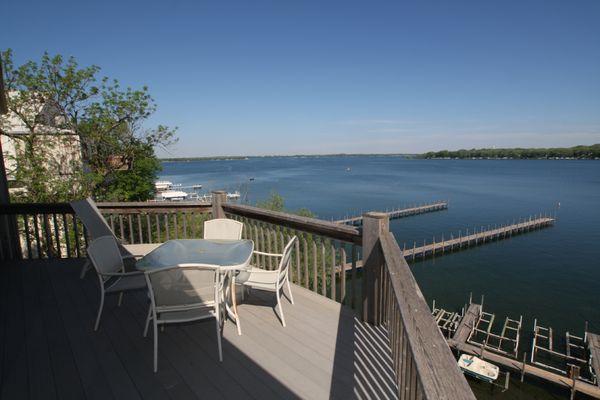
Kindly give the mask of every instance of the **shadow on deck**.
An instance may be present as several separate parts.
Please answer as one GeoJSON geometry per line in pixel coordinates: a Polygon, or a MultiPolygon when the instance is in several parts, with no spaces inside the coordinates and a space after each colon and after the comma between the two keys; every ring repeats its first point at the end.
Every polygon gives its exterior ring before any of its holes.
{"type": "Polygon", "coordinates": [[[148,301],[144,292],[126,294],[122,307],[116,307],[116,296],[109,296],[98,332],[93,332],[93,322],[99,299],[96,276],[90,272],[83,281],[77,277],[82,260],[47,260],[14,263],[0,267],[0,398],[61,399],[99,399],[122,398],[133,399],[304,398],[308,399],[343,398],[398,398],[386,330],[359,323],[350,309],[305,289],[293,285],[295,305],[284,303],[287,327],[283,328],[273,310],[274,298],[254,291],[240,307],[243,336],[238,336],[234,325],[229,320],[225,325],[223,335],[223,364],[218,361],[214,323],[210,321],[168,326],[159,335],[159,372],[152,373],[152,337],[141,337],[148,301]]]}

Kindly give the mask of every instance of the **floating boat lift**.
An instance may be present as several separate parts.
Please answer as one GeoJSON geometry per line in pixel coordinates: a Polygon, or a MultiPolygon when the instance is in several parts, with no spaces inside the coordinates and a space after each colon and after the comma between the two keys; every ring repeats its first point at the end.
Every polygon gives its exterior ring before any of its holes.
{"type": "MultiPolygon", "coordinates": [[[[442,334],[450,347],[458,352],[474,355],[495,365],[519,372],[523,381],[526,374],[569,389],[573,400],[577,391],[600,400],[600,336],[588,331],[587,322],[582,337],[566,332],[563,353],[554,344],[554,333],[552,327],[545,327],[534,321],[533,337],[530,358],[525,352],[519,357],[519,349],[523,320],[522,315],[517,319],[505,317],[500,332],[493,330],[493,325],[496,320],[495,314],[483,311],[483,295],[480,304],[472,303],[472,296],[459,313],[437,307],[434,300],[432,307],[432,313],[442,334]]],[[[509,382],[509,372],[505,372],[504,385],[491,382],[507,391],[509,382]]]]}

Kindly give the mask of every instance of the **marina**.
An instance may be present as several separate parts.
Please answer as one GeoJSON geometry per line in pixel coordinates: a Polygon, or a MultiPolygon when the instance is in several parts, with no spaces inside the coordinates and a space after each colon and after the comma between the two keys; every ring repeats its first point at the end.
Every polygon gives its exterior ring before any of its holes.
{"type": "Polygon", "coordinates": [[[600,387],[597,377],[599,365],[597,358],[600,352],[599,336],[586,330],[582,338],[566,333],[566,355],[553,348],[552,328],[541,327],[535,320],[531,356],[528,360],[527,353],[519,352],[522,318],[516,319],[506,318],[500,334],[491,332],[495,314],[484,312],[482,299],[481,304],[470,302],[459,312],[452,312],[436,307],[435,301],[432,306],[432,314],[438,325],[450,348],[460,353],[473,355],[506,369],[519,373],[521,381],[528,375],[570,390],[572,400],[577,392],[600,399],[600,387]],[[536,360],[537,353],[545,351],[563,359],[565,368],[561,369],[536,360]],[[502,342],[508,343],[512,351],[503,350],[502,342]],[[573,349],[578,349],[580,356],[572,354],[573,349]],[[545,344],[539,342],[545,340],[545,344]],[[579,340],[578,344],[573,342],[579,340]]]}

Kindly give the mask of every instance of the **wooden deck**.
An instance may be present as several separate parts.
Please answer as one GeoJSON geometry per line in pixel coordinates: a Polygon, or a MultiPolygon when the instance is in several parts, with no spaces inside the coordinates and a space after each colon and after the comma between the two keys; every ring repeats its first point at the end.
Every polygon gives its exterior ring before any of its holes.
{"type": "Polygon", "coordinates": [[[77,279],[82,260],[75,260],[16,262],[0,269],[0,399],[101,399],[122,398],[133,399],[306,398],[314,399],[337,398],[396,398],[397,391],[386,331],[363,325],[355,319],[351,311],[330,300],[299,287],[293,287],[296,305],[284,304],[287,327],[282,327],[273,310],[273,300],[255,291],[240,308],[243,336],[238,336],[232,322],[225,323],[223,363],[218,361],[213,321],[167,326],[164,332],[159,332],[159,372],[152,373],[152,337],[142,338],[143,324],[147,310],[147,298],[143,292],[127,294],[120,308],[116,306],[116,297],[108,298],[99,331],[91,330],[99,296],[95,276],[90,272],[84,281],[77,279]]]}

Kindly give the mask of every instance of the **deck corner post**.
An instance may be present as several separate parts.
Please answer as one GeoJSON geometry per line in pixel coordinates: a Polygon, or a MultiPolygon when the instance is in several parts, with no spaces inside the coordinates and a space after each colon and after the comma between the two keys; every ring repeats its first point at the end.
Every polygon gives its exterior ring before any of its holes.
{"type": "Polygon", "coordinates": [[[385,260],[379,241],[381,233],[389,231],[389,218],[387,214],[378,212],[368,212],[363,215],[362,248],[363,267],[362,314],[362,320],[375,325],[379,325],[382,321],[381,303],[382,289],[382,270],[385,260]]]}
{"type": "Polygon", "coordinates": [[[212,215],[213,219],[222,218],[226,218],[225,213],[222,207],[223,204],[227,202],[227,196],[225,191],[212,191],[212,215]]]}

